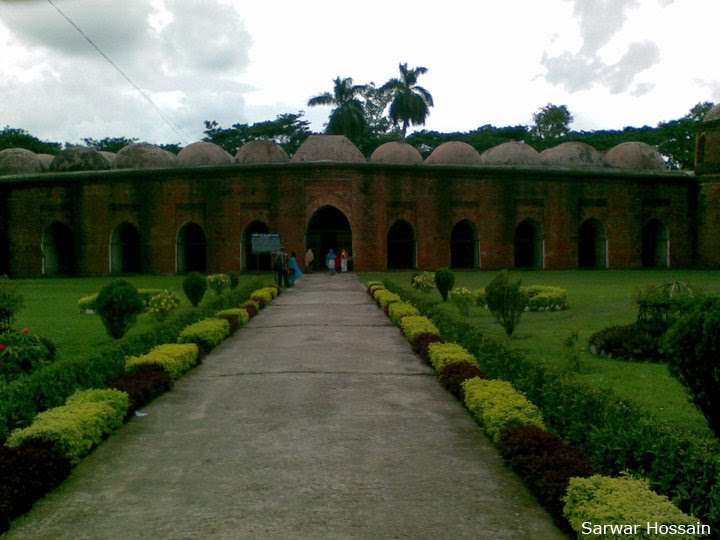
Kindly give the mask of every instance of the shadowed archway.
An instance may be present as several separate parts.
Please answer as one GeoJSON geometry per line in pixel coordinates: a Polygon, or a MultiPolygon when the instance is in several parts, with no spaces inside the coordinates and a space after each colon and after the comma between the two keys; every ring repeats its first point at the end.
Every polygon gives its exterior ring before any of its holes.
{"type": "Polygon", "coordinates": [[[177,240],[177,258],[176,269],[178,273],[197,272],[207,272],[207,250],[206,237],[204,231],[201,226],[194,222],[188,222],[179,229],[177,240]]]}
{"type": "Polygon", "coordinates": [[[252,249],[252,234],[266,234],[270,232],[268,225],[261,221],[255,220],[247,225],[243,231],[242,240],[242,271],[247,272],[265,272],[271,270],[271,254],[253,254],[252,249]]]}
{"type": "Polygon", "coordinates": [[[527,219],[516,226],[514,243],[515,247],[515,268],[543,268],[544,252],[542,227],[538,223],[531,219],[527,219]]]}
{"type": "MultiPolygon", "coordinates": [[[[343,212],[333,206],[327,205],[318,209],[311,217],[308,223],[306,237],[306,249],[312,249],[314,256],[314,269],[323,269],[328,251],[332,249],[337,253],[345,249],[352,258],[352,230],[348,219],[343,212]]],[[[298,259],[303,260],[303,255],[298,253],[298,259]]]]}
{"type": "Polygon", "coordinates": [[[110,245],[110,274],[117,274],[137,273],[141,272],[141,238],[138,229],[133,225],[127,222],[123,222],[116,226],[111,236],[110,245]]]}
{"type": "Polygon", "coordinates": [[[475,269],[479,267],[478,260],[478,237],[477,228],[471,220],[464,219],[455,224],[451,233],[451,268],[475,269]]]}
{"type": "Polygon", "coordinates": [[[578,240],[578,264],[580,268],[608,268],[607,249],[607,235],[604,227],[597,219],[588,219],[580,225],[578,240]]]}
{"type": "Polygon", "coordinates": [[[43,234],[42,245],[42,274],[46,276],[61,275],[71,275],[75,273],[75,264],[76,262],[74,234],[68,226],[60,222],[54,222],[49,225],[43,234]]]}
{"type": "Polygon", "coordinates": [[[667,228],[659,219],[652,219],[642,228],[642,244],[641,261],[643,267],[652,268],[660,268],[669,267],[669,237],[667,228]]]}
{"type": "Polygon", "coordinates": [[[395,222],[389,229],[387,235],[387,269],[414,269],[416,265],[415,238],[415,232],[412,226],[406,221],[401,219],[395,222]]]}

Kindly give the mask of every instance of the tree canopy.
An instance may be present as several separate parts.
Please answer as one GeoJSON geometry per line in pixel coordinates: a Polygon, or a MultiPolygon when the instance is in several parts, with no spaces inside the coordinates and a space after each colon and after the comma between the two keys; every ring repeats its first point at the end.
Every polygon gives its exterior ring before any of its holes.
{"type": "Polygon", "coordinates": [[[294,154],[305,139],[311,134],[308,121],[302,119],[303,111],[295,114],[279,114],[275,120],[265,121],[252,124],[233,124],[231,128],[223,128],[215,121],[205,121],[204,141],[215,143],[222,147],[229,153],[234,155],[239,148],[248,142],[258,140],[273,140],[282,147],[290,154],[294,154]]]}
{"type": "Polygon", "coordinates": [[[309,99],[308,106],[330,106],[334,107],[327,124],[326,133],[332,135],[345,135],[357,145],[366,133],[367,127],[364,104],[359,98],[366,89],[366,85],[354,85],[351,77],[341,79],[338,75],[334,81],[333,93],[324,92],[309,99]]]}
{"type": "Polygon", "coordinates": [[[549,103],[545,106],[540,108],[537,112],[533,114],[533,120],[535,124],[533,132],[537,138],[555,140],[568,135],[570,131],[570,124],[573,122],[574,118],[565,104],[559,106],[549,103]]]}
{"type": "Polygon", "coordinates": [[[402,136],[404,140],[409,125],[424,125],[426,119],[430,112],[429,108],[434,106],[432,95],[425,89],[417,84],[418,77],[427,72],[427,68],[423,67],[408,68],[408,63],[399,63],[400,78],[392,78],[381,87],[380,92],[389,92],[392,97],[389,112],[389,116],[394,125],[402,125],[402,136]]]}
{"type": "Polygon", "coordinates": [[[31,151],[37,154],[50,154],[54,155],[62,149],[62,144],[55,142],[42,141],[36,137],[33,136],[23,129],[13,128],[6,126],[0,130],[0,150],[11,148],[23,148],[31,151]]]}

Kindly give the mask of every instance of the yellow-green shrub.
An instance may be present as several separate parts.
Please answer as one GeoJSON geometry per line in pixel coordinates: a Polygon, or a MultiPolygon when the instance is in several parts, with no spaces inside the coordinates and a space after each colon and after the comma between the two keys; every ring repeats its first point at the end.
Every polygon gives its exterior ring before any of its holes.
{"type": "Polygon", "coordinates": [[[431,343],[428,348],[430,362],[434,369],[438,372],[446,365],[454,363],[463,362],[477,365],[476,358],[463,347],[455,343],[431,343]]]}
{"type": "Polygon", "coordinates": [[[559,287],[542,285],[535,285],[521,288],[528,294],[528,307],[530,311],[546,311],[567,309],[567,291],[559,287]]]}
{"type": "Polygon", "coordinates": [[[627,476],[616,478],[597,475],[587,478],[571,478],[568,489],[563,512],[574,530],[583,538],[604,539],[694,539],[705,536],[697,525],[698,520],[685,514],[671,503],[668,498],[657,494],[650,489],[648,481],[627,476]],[[664,534],[659,530],[649,530],[647,524],[660,524],[678,527],[673,534],[664,534]],[[618,529],[593,529],[593,526],[604,526],[640,525],[634,530],[618,529]]]}
{"type": "Polygon", "coordinates": [[[385,287],[381,284],[377,285],[373,285],[368,288],[369,293],[374,299],[375,297],[375,293],[380,290],[385,290],[385,287]]]}
{"type": "Polygon", "coordinates": [[[132,371],[139,366],[148,364],[159,365],[167,372],[171,379],[176,380],[197,364],[198,354],[198,346],[194,343],[184,343],[182,344],[165,344],[156,347],[146,354],[136,357],[127,357],[125,365],[126,371],[132,371]]]}
{"type": "Polygon", "coordinates": [[[379,306],[384,310],[388,304],[400,301],[400,296],[392,292],[385,289],[375,291],[374,297],[379,306]]]}
{"type": "Polygon", "coordinates": [[[487,294],[485,288],[480,288],[473,291],[472,294],[476,305],[484,308],[487,304],[487,294]]]}
{"type": "Polygon", "coordinates": [[[229,324],[227,320],[214,318],[207,318],[184,328],[178,337],[178,343],[194,343],[205,348],[208,351],[213,349],[229,335],[229,324]]]}
{"type": "Polygon", "coordinates": [[[255,301],[262,307],[268,304],[274,299],[273,292],[270,288],[263,288],[255,291],[250,295],[251,300],[255,301]]]}
{"type": "Polygon", "coordinates": [[[30,426],[13,431],[6,444],[10,447],[17,447],[37,439],[53,442],[72,464],[76,464],[110,433],[122,425],[130,402],[127,393],[112,389],[96,390],[98,389],[78,391],[67,399],[65,405],[47,410],[37,415],[30,426]]]}
{"type": "Polygon", "coordinates": [[[83,297],[78,300],[78,307],[80,311],[84,313],[86,312],[90,312],[94,311],[95,307],[95,302],[97,298],[97,294],[87,296],[83,297]]]}
{"type": "Polygon", "coordinates": [[[481,427],[496,444],[499,440],[500,433],[504,428],[516,425],[531,425],[545,429],[541,414],[538,408],[506,381],[494,380],[484,380],[477,377],[464,382],[465,404],[481,427]]]}
{"type": "Polygon", "coordinates": [[[429,334],[440,335],[438,328],[426,317],[418,315],[416,316],[407,316],[402,319],[400,326],[407,339],[412,343],[417,336],[423,333],[429,334]]]}
{"type": "Polygon", "coordinates": [[[231,317],[237,317],[238,322],[241,326],[245,324],[249,321],[249,316],[246,309],[242,308],[231,308],[216,312],[216,317],[220,318],[231,317]]]}
{"type": "Polygon", "coordinates": [[[416,316],[420,314],[418,309],[412,305],[406,302],[398,301],[400,302],[391,303],[388,307],[389,317],[396,325],[400,325],[402,319],[407,316],[416,316]]]}
{"type": "Polygon", "coordinates": [[[367,282],[367,286],[369,290],[370,287],[377,286],[382,286],[383,284],[383,282],[379,280],[371,280],[367,282]]]}

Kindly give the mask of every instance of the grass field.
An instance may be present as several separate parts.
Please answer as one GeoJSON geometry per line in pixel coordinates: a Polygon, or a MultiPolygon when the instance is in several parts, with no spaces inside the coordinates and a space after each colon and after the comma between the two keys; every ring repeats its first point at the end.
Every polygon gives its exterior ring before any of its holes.
{"type": "MultiPolygon", "coordinates": [[[[700,437],[713,437],[702,414],[690,403],[687,392],[669,373],[665,364],[630,362],[600,358],[587,352],[587,340],[592,333],[610,325],[634,322],[636,315],[636,307],[632,299],[637,290],[651,284],[659,285],[672,280],[682,280],[699,292],[720,295],[720,272],[680,270],[644,270],[640,271],[513,271],[510,278],[521,280],[523,285],[555,285],[568,290],[569,309],[561,312],[526,312],[509,343],[548,365],[564,369],[568,363],[563,353],[562,341],[574,330],[579,331],[584,351],[581,356],[581,371],[577,376],[596,387],[609,388],[652,414],[700,437]]],[[[505,340],[504,332],[487,310],[478,307],[472,309],[470,317],[489,335],[505,340]]],[[[466,287],[472,290],[485,286],[496,276],[495,272],[461,272],[456,272],[456,286],[466,287]]],[[[412,273],[364,274],[363,279],[382,279],[388,277],[404,285],[409,285],[412,273]]],[[[440,300],[437,290],[430,293],[440,300]]]]}
{"type": "MultiPolygon", "coordinates": [[[[16,318],[14,328],[30,328],[31,332],[51,338],[57,346],[57,355],[58,359],[72,355],[85,356],[100,346],[111,342],[98,316],[79,312],[77,302],[79,298],[99,292],[103,286],[118,278],[110,277],[84,278],[20,279],[15,281],[24,297],[24,307],[16,318]]],[[[136,275],[123,278],[140,288],[150,288],[171,289],[182,299],[183,305],[188,305],[182,286],[183,276],[136,275]]],[[[143,314],[138,317],[136,325],[131,328],[128,335],[148,329],[153,320],[149,315],[143,314]]],[[[214,296],[214,292],[207,290],[204,301],[214,296]]]]}

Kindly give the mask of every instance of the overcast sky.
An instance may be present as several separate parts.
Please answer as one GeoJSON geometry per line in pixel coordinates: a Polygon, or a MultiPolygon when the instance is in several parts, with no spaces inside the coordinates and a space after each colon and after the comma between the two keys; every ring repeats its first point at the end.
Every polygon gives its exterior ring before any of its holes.
{"type": "Polygon", "coordinates": [[[608,129],[648,125],[681,117],[698,101],[720,102],[720,68],[716,57],[720,0],[476,0],[412,1],[366,0],[352,3],[335,0],[293,1],[189,0],[52,0],[155,104],[180,131],[182,139],[143,96],[118,73],[47,0],[0,0],[0,126],[20,127],[43,139],[77,143],[83,137],[129,136],[156,143],[197,141],[203,136],[204,120],[217,120],[222,126],[273,119],[277,114],[304,111],[314,130],[321,131],[330,111],[325,107],[307,108],[307,99],[331,88],[334,77],[352,77],[358,85],[372,81],[379,85],[397,74],[400,61],[429,70],[418,82],[432,93],[435,103],[425,129],[444,131],[467,131],[485,124],[500,126],[532,123],[532,114],[547,103],[566,104],[575,118],[573,129],[608,129]]]}

